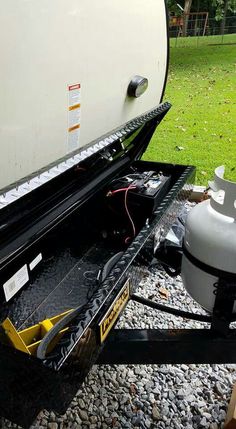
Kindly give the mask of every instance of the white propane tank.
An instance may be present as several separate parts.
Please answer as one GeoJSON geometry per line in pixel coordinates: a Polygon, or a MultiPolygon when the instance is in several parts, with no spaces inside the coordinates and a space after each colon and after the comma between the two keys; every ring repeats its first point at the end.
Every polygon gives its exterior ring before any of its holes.
{"type": "MultiPolygon", "coordinates": [[[[213,311],[215,299],[214,291],[219,278],[214,273],[215,269],[236,275],[236,183],[224,180],[224,166],[216,168],[214,182],[209,183],[213,192],[210,200],[205,201],[195,206],[190,212],[187,218],[184,242],[184,253],[182,261],[182,278],[185,287],[194,300],[209,312],[213,311]]],[[[236,313],[236,303],[233,310],[236,313]]]]}

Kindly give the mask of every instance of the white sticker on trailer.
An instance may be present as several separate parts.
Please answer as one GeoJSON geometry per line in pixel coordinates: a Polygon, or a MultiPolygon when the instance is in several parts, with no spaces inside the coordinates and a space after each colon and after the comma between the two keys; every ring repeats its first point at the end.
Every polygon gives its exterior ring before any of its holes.
{"type": "Polygon", "coordinates": [[[34,259],[29,265],[30,271],[31,271],[41,262],[42,258],[42,254],[41,253],[37,255],[34,259]]]}
{"type": "Polygon", "coordinates": [[[71,85],[68,86],[68,139],[67,152],[71,152],[79,148],[80,127],[81,105],[81,86],[78,82],[77,84],[71,85]]]}
{"type": "Polygon", "coordinates": [[[6,301],[9,301],[24,285],[28,282],[29,278],[28,272],[27,265],[24,265],[21,269],[16,272],[3,286],[4,291],[5,295],[6,301]]]}

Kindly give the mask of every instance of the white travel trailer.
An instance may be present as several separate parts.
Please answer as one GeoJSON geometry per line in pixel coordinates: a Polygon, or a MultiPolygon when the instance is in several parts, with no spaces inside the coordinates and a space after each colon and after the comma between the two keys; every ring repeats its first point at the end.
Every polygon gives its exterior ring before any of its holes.
{"type": "Polygon", "coordinates": [[[1,6],[0,27],[1,60],[0,75],[0,143],[1,147],[0,168],[0,189],[7,187],[58,160],[78,151],[85,146],[136,117],[156,107],[160,102],[164,88],[167,70],[167,33],[165,0],[129,0],[99,0],[55,0],[27,1],[9,0],[1,6]],[[148,80],[148,87],[145,93],[139,98],[127,96],[127,88],[136,74],[148,80]]]}

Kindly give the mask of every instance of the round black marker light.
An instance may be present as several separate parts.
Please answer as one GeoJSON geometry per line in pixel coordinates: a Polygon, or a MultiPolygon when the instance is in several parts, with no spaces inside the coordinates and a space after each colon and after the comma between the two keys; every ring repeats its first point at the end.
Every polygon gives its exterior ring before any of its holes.
{"type": "Polygon", "coordinates": [[[138,76],[134,76],[134,77],[131,81],[128,87],[128,92],[127,90],[128,96],[137,98],[141,96],[147,90],[148,86],[148,79],[144,77],[140,76],[136,75],[138,76]]]}

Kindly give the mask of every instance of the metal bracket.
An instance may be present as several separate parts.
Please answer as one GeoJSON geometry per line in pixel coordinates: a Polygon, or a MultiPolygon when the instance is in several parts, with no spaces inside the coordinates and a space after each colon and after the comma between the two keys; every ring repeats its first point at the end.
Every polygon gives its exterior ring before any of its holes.
{"type": "Polygon", "coordinates": [[[234,305],[236,298],[236,280],[234,274],[231,279],[219,278],[219,281],[215,283],[215,289],[214,293],[216,297],[213,311],[213,315],[211,327],[212,330],[218,332],[223,335],[228,335],[230,330],[230,324],[233,318],[233,311],[234,305]]]}

